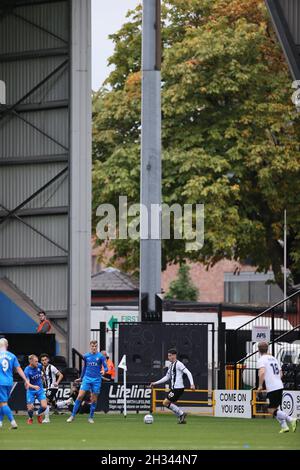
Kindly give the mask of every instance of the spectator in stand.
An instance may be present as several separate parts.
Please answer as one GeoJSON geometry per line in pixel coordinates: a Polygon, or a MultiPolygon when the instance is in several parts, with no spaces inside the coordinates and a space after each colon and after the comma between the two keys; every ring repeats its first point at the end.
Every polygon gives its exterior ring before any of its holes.
{"type": "Polygon", "coordinates": [[[105,374],[103,367],[102,370],[102,374],[103,378],[108,379],[108,380],[113,382],[114,381],[116,372],[115,371],[115,366],[114,364],[107,354],[107,353],[104,349],[103,351],[102,349],[101,354],[105,357],[108,369],[108,370],[105,374]]]}
{"type": "Polygon", "coordinates": [[[38,314],[40,321],[39,326],[38,324],[37,331],[35,331],[39,334],[45,334],[50,333],[51,329],[51,324],[49,320],[47,319],[46,314],[44,311],[40,311],[38,314]]]}

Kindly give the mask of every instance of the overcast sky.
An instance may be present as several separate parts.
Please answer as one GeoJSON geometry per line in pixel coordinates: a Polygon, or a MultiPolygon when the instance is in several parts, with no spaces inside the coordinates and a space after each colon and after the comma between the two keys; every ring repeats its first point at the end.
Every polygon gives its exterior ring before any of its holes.
{"type": "Polygon", "coordinates": [[[113,43],[108,39],[108,35],[112,34],[118,30],[126,20],[126,14],[129,9],[133,9],[141,2],[138,0],[109,0],[108,2],[104,2],[104,0],[92,0],[92,89],[97,91],[109,73],[109,69],[107,65],[107,60],[113,51],[113,43]]]}

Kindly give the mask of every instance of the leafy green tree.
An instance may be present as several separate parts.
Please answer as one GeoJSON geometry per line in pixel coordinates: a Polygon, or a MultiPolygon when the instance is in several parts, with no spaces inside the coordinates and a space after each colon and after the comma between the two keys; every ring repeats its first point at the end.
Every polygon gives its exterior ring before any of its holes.
{"type": "Polygon", "coordinates": [[[165,296],[165,299],[176,300],[194,301],[198,300],[199,296],[198,290],[191,280],[190,275],[190,270],[189,266],[185,264],[181,264],[179,268],[178,275],[177,279],[171,282],[169,289],[165,296]]]}
{"type": "MultiPolygon", "coordinates": [[[[300,283],[300,214],[298,208],[300,200],[300,154],[299,141],[300,119],[291,101],[291,79],[281,50],[270,22],[263,0],[168,0],[163,3],[162,124],[163,168],[163,201],[168,204],[205,203],[205,245],[200,251],[186,252],[184,240],[163,241],[163,265],[169,262],[198,261],[211,265],[224,258],[240,260],[249,259],[261,272],[272,267],[277,284],[282,287],[283,233],[283,211],[287,208],[289,229],[288,242],[288,262],[294,283],[300,283]]],[[[140,7],[128,15],[128,22],[112,37],[116,48],[109,62],[115,67],[103,87],[93,96],[93,155],[94,159],[93,182],[93,201],[94,229],[97,222],[95,211],[99,203],[108,202],[118,205],[118,195],[127,195],[129,203],[139,201],[140,118],[141,104],[141,11],[140,7]]],[[[124,269],[133,270],[138,269],[139,247],[137,240],[111,240],[115,259],[123,259],[124,269]]]]}

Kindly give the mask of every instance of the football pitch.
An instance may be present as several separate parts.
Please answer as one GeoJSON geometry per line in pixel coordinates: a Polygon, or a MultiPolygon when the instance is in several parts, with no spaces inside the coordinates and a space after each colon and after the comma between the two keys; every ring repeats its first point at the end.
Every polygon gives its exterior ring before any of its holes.
{"type": "Polygon", "coordinates": [[[278,434],[280,427],[274,419],[242,419],[189,416],[185,425],[179,425],[173,415],[154,415],[154,423],[150,425],[144,424],[142,415],[129,415],[126,419],[120,415],[106,415],[100,414],[95,416],[95,424],[88,424],[86,415],[79,415],[73,423],[66,423],[67,415],[52,416],[50,424],[39,425],[35,420],[33,425],[27,425],[25,416],[17,416],[18,430],[11,430],[7,420],[0,431],[0,450],[96,450],[100,449],[109,450],[161,450],[269,450],[300,450],[300,424],[295,433],[278,434]]]}

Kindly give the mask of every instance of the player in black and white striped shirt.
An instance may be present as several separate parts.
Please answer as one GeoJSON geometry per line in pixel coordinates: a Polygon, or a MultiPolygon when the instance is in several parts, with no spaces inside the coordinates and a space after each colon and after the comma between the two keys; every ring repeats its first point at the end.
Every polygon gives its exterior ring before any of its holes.
{"type": "Polygon", "coordinates": [[[177,351],[174,349],[170,349],[168,352],[168,359],[170,363],[167,373],[163,378],[157,381],[150,384],[151,387],[168,382],[170,383],[170,390],[167,395],[167,396],[163,401],[163,405],[171,410],[178,418],[178,424],[185,424],[186,413],[182,410],[175,404],[184,392],[183,374],[187,375],[190,383],[190,388],[194,390],[195,386],[191,372],[187,369],[183,363],[177,360],[177,351]]]}
{"type": "Polygon", "coordinates": [[[48,354],[42,354],[40,358],[43,367],[42,372],[43,376],[43,380],[46,390],[47,404],[48,404],[47,408],[45,412],[45,417],[42,423],[50,423],[49,415],[50,407],[51,405],[55,406],[56,403],[55,400],[59,384],[63,378],[63,374],[54,366],[49,362],[49,358],[48,354]]]}

